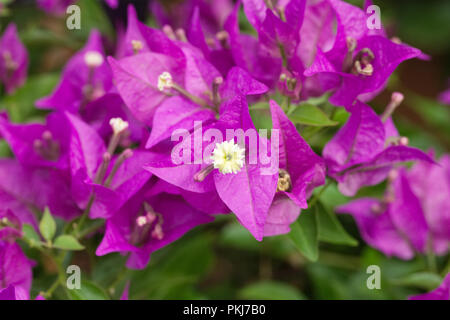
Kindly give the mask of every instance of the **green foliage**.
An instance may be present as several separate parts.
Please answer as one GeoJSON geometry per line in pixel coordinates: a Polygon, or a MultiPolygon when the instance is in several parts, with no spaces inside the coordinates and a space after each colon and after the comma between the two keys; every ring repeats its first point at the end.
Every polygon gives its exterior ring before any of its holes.
{"type": "Polygon", "coordinates": [[[47,207],[44,211],[44,212],[39,225],[39,229],[44,239],[50,242],[53,238],[55,234],[56,230],[56,223],[47,207]]]}
{"type": "Polygon", "coordinates": [[[303,211],[300,215],[299,219],[291,225],[291,231],[289,234],[289,236],[296,246],[301,253],[307,258],[312,261],[316,261],[318,258],[318,219],[317,206],[313,206],[313,207],[303,211]]]}
{"type": "Polygon", "coordinates": [[[238,295],[241,299],[256,300],[301,300],[305,299],[304,295],[295,287],[281,282],[271,281],[262,281],[255,283],[251,284],[239,290],[238,295]]]}
{"type": "Polygon", "coordinates": [[[289,116],[289,117],[294,123],[307,125],[312,126],[334,126],[338,124],[338,122],[329,119],[329,117],[318,107],[311,104],[299,104],[295,109],[289,116]]]}
{"type": "Polygon", "coordinates": [[[81,282],[80,289],[77,289],[67,290],[67,292],[69,296],[72,300],[109,300],[109,299],[108,295],[104,292],[104,290],[94,283],[89,281],[83,280],[81,282]]]}
{"type": "Polygon", "coordinates": [[[83,250],[84,246],[80,244],[78,240],[74,237],[70,235],[59,235],[55,240],[53,246],[59,249],[68,250],[83,250]]]}

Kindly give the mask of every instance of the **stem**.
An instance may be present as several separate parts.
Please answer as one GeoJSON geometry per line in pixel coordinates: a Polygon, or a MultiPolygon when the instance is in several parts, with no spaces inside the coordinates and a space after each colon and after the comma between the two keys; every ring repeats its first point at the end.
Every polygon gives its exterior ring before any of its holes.
{"type": "Polygon", "coordinates": [[[74,226],[73,235],[78,238],[80,237],[79,232],[86,221],[88,217],[90,210],[94,202],[95,197],[93,193],[92,193],[89,199],[87,206],[82,215],[79,221],[75,227],[74,226]]]}

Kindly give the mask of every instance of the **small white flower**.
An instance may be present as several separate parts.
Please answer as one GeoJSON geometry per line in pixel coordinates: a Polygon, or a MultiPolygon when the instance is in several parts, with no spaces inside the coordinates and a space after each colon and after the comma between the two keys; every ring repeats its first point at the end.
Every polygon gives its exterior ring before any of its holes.
{"type": "Polygon", "coordinates": [[[168,72],[163,72],[158,78],[158,89],[161,91],[165,90],[167,88],[171,88],[173,84],[173,80],[171,74],[168,72]]]}
{"type": "Polygon", "coordinates": [[[129,125],[127,121],[125,121],[121,118],[111,118],[109,122],[109,123],[112,128],[115,135],[122,133],[123,131],[127,129],[129,125]]]}
{"type": "Polygon", "coordinates": [[[84,56],[84,60],[87,66],[91,68],[93,68],[101,66],[103,64],[104,60],[103,55],[96,51],[87,51],[84,56]]]}
{"type": "Polygon", "coordinates": [[[137,40],[132,40],[131,43],[134,51],[137,52],[138,52],[143,49],[143,43],[141,41],[137,40]]]}
{"type": "Polygon", "coordinates": [[[146,216],[139,216],[136,220],[137,225],[140,227],[142,227],[147,224],[148,221],[146,216]]]}
{"type": "Polygon", "coordinates": [[[245,153],[245,149],[234,143],[232,139],[229,141],[225,141],[221,143],[217,143],[215,148],[212,154],[211,158],[213,162],[214,168],[218,169],[222,174],[234,173],[235,174],[241,170],[244,165],[245,153]]]}

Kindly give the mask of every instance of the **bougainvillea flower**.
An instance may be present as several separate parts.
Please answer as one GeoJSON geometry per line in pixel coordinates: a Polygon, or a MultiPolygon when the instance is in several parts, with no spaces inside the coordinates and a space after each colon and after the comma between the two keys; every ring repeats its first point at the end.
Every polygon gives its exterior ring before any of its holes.
{"type": "Polygon", "coordinates": [[[0,296],[5,299],[12,300],[18,299],[19,300],[29,300],[29,294],[32,278],[32,263],[24,254],[18,244],[0,240],[0,296]]]}
{"type": "Polygon", "coordinates": [[[98,133],[80,119],[69,113],[65,113],[67,124],[70,133],[69,150],[69,157],[72,195],[81,209],[91,205],[90,216],[94,218],[105,218],[111,215],[135,193],[144,185],[151,175],[141,168],[146,161],[147,152],[133,151],[126,149],[118,155],[113,154],[120,141],[121,135],[127,128],[129,124],[116,117],[110,120],[114,133],[107,148],[98,133]]]}
{"type": "Polygon", "coordinates": [[[415,295],[409,297],[409,300],[450,300],[450,273],[448,273],[442,282],[439,287],[432,291],[424,294],[415,295]]]}
{"type": "Polygon", "coordinates": [[[239,13],[240,3],[239,0],[226,22],[224,28],[228,35],[229,46],[235,65],[247,71],[257,80],[265,84],[270,88],[273,88],[280,75],[282,66],[282,58],[278,56],[273,57],[260,43],[254,36],[246,34],[241,34],[239,28],[239,13]]]}
{"type": "MultiPolygon", "coordinates": [[[[353,196],[361,187],[378,184],[386,178],[391,168],[398,163],[417,160],[432,161],[425,153],[418,149],[407,146],[408,139],[404,137],[399,137],[392,120],[386,116],[379,116],[368,106],[358,101],[352,108],[352,113],[347,122],[328,143],[322,152],[327,164],[328,174],[339,182],[339,191],[348,196],[353,196]]],[[[402,100],[395,93],[392,100],[402,100]]]]}
{"type": "Polygon", "coordinates": [[[408,180],[415,195],[420,199],[421,205],[429,225],[433,233],[435,238],[450,240],[450,203],[448,200],[448,194],[450,194],[450,155],[443,155],[436,164],[421,161],[416,163],[407,173],[408,180]]]}
{"type": "Polygon", "coordinates": [[[143,189],[141,192],[127,202],[120,211],[111,218],[107,220],[105,235],[101,243],[97,249],[96,254],[101,256],[113,252],[130,253],[127,263],[127,267],[135,269],[141,269],[145,267],[149,260],[151,253],[176,240],[188,231],[198,225],[211,222],[213,218],[194,209],[185,202],[181,196],[162,193],[148,197],[143,189]]]}
{"type": "Polygon", "coordinates": [[[25,81],[27,75],[29,60],[27,50],[20,40],[17,31],[16,24],[10,23],[0,38],[0,81],[5,86],[7,94],[11,94],[16,88],[21,86],[25,81]]]}
{"type": "MultiPolygon", "coordinates": [[[[364,11],[359,8],[339,0],[328,0],[336,15],[337,25],[337,32],[333,48],[325,52],[318,49],[314,62],[304,73],[306,77],[322,73],[339,77],[340,83],[330,98],[330,102],[339,106],[350,106],[358,96],[368,93],[379,92],[385,85],[388,78],[400,63],[405,60],[417,57],[423,57],[422,51],[388,39],[376,31],[367,28],[367,17],[364,11]]],[[[335,84],[335,78],[331,81],[335,84]]]]}
{"type": "MultiPolygon", "coordinates": [[[[355,219],[366,242],[389,256],[396,256],[403,259],[409,259],[413,257],[415,252],[424,253],[431,247],[435,254],[441,255],[447,253],[449,244],[448,232],[445,237],[431,229],[433,221],[426,213],[424,204],[415,192],[404,168],[391,171],[389,184],[385,195],[382,199],[360,198],[337,208],[337,213],[350,213],[355,219]]],[[[447,217],[445,211],[434,212],[435,216],[442,215],[444,222],[447,217]]]]}
{"type": "Polygon", "coordinates": [[[187,29],[189,24],[189,19],[193,14],[194,10],[198,10],[199,15],[202,27],[209,35],[212,35],[219,31],[232,9],[234,3],[230,0],[217,0],[213,2],[204,0],[189,0],[181,2],[162,5],[159,1],[152,1],[150,8],[160,27],[171,26],[174,30],[187,29]]]}
{"type": "Polygon", "coordinates": [[[0,198],[2,205],[2,211],[11,211],[15,217],[19,219],[21,223],[26,223],[37,227],[36,220],[31,210],[33,209],[42,210],[54,199],[55,207],[60,207],[68,216],[72,211],[62,205],[66,200],[58,197],[67,197],[67,192],[64,188],[54,189],[58,187],[59,179],[51,174],[49,170],[45,169],[40,169],[26,168],[13,159],[4,158],[0,160],[0,198]]]}
{"type": "Polygon", "coordinates": [[[268,219],[265,226],[265,235],[272,235],[289,232],[289,225],[296,220],[301,209],[307,208],[307,200],[315,187],[324,184],[325,180],[325,164],[322,158],[315,154],[308,144],[304,140],[300,135],[294,125],[288,118],[281,108],[274,101],[270,101],[270,105],[272,116],[273,129],[279,130],[280,139],[279,148],[279,175],[277,189],[277,196],[270,209],[268,219]],[[288,197],[294,204],[284,198],[288,197]]]}
{"type": "Polygon", "coordinates": [[[211,65],[204,60],[200,51],[187,43],[172,41],[162,32],[145,26],[136,20],[134,9],[129,7],[129,24],[123,46],[125,55],[133,55],[117,60],[109,57],[109,62],[112,68],[116,85],[121,96],[137,119],[151,126],[153,116],[156,108],[173,95],[183,96],[201,106],[206,107],[212,103],[213,80],[220,77],[220,73],[211,65]],[[138,54],[134,54],[138,45],[138,54]]]}
{"type": "Polygon", "coordinates": [[[35,167],[51,167],[60,169],[64,169],[68,168],[68,146],[66,142],[68,138],[66,131],[66,127],[62,124],[64,121],[63,115],[59,113],[49,114],[46,120],[46,124],[35,123],[27,124],[14,124],[5,119],[0,119],[0,132],[2,136],[8,143],[19,162],[26,166],[35,167]]]}
{"type": "Polygon", "coordinates": [[[198,105],[186,99],[178,96],[169,98],[155,111],[151,134],[145,147],[150,148],[164,140],[169,138],[174,131],[178,129],[184,129],[189,130],[193,129],[196,122],[202,122],[202,125],[207,125],[212,122],[216,121],[216,115],[225,103],[236,94],[251,95],[255,95],[263,93],[267,91],[267,87],[251,78],[245,71],[239,68],[232,68],[228,74],[226,79],[222,84],[221,78],[219,83],[213,80],[215,108],[210,108],[198,105]]]}
{"type": "Polygon", "coordinates": [[[50,96],[38,100],[36,104],[39,108],[60,110],[75,113],[79,112],[82,113],[85,109],[89,108],[89,104],[100,98],[109,92],[112,88],[112,78],[110,68],[106,62],[100,33],[94,29],[91,33],[85,47],[72,57],[64,68],[61,81],[50,96]]]}
{"type": "Polygon", "coordinates": [[[264,227],[269,208],[275,194],[278,177],[278,158],[272,152],[271,157],[276,157],[276,164],[271,158],[265,163],[256,157],[266,148],[271,146],[265,138],[259,136],[251,120],[247,104],[244,96],[237,96],[221,105],[220,120],[204,128],[214,135],[196,143],[197,135],[202,133],[197,129],[183,139],[181,146],[187,141],[191,142],[187,148],[191,150],[189,159],[183,158],[180,164],[174,164],[172,157],[173,153],[159,155],[150,163],[145,168],[162,179],[181,188],[192,192],[203,193],[216,190],[220,198],[236,216],[243,226],[249,230],[257,240],[262,240],[264,227]],[[252,140],[241,137],[242,146],[235,143],[239,137],[234,136],[239,131],[255,134],[252,140]],[[228,138],[227,130],[232,130],[234,137],[228,138]],[[195,161],[200,154],[204,156],[195,161]],[[259,146],[257,151],[255,146],[259,146]]]}

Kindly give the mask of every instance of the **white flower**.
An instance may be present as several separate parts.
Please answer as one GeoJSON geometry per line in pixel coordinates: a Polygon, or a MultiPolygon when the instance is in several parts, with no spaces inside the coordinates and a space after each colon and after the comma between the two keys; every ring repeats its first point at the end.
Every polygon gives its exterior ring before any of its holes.
{"type": "Polygon", "coordinates": [[[167,88],[171,88],[173,84],[173,80],[171,74],[168,72],[163,72],[158,78],[158,88],[161,92],[162,91],[167,88]]]}
{"type": "Polygon", "coordinates": [[[129,125],[128,122],[120,118],[111,118],[109,122],[109,123],[112,128],[115,135],[122,133],[123,131],[127,129],[129,125]]]}
{"type": "Polygon", "coordinates": [[[99,67],[99,66],[103,64],[104,59],[102,55],[99,52],[95,51],[87,51],[84,56],[84,60],[87,66],[91,68],[99,67]]]}
{"type": "Polygon", "coordinates": [[[143,49],[143,43],[141,41],[137,40],[132,40],[131,43],[134,51],[137,52],[138,52],[143,49]]]}
{"type": "Polygon", "coordinates": [[[217,143],[215,148],[212,154],[211,158],[213,162],[214,168],[218,169],[222,174],[234,173],[235,174],[241,170],[244,165],[245,153],[245,149],[236,144],[231,140],[229,141],[225,141],[221,143],[217,143]]]}

